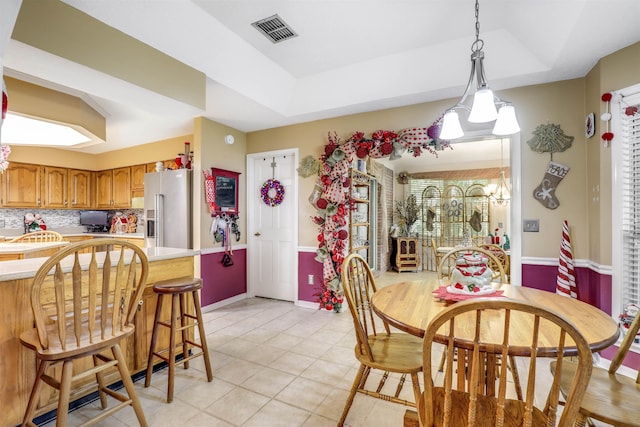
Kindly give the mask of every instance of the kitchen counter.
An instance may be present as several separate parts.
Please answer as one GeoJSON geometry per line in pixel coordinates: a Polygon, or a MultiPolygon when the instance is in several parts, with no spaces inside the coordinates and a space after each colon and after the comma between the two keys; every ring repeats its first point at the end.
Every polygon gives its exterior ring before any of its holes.
{"type": "Polygon", "coordinates": [[[15,254],[39,252],[43,250],[43,249],[58,248],[68,245],[70,242],[53,242],[31,243],[0,243],[0,254],[15,254]]]}
{"type": "Polygon", "coordinates": [[[97,238],[137,238],[144,239],[144,233],[126,233],[120,234],[104,232],[79,232],[77,233],[66,233],[62,234],[63,238],[66,237],[74,237],[87,236],[97,238]]]}
{"type": "MultiPolygon", "coordinates": [[[[29,278],[33,277],[40,266],[41,266],[48,257],[39,257],[37,258],[11,260],[0,262],[0,282],[29,278]]],[[[200,254],[199,250],[160,247],[158,248],[142,248],[148,258],[149,262],[159,261],[185,257],[193,257],[200,254]]],[[[0,244],[0,254],[2,254],[2,247],[10,245],[23,246],[46,245],[53,245],[49,244],[43,243],[41,244],[0,244]]],[[[68,242],[57,242],[56,246],[63,246],[68,244],[68,242]]],[[[89,256],[87,253],[87,261],[89,256]]]]}
{"type": "Polygon", "coordinates": [[[70,242],[62,242],[53,242],[31,243],[20,242],[14,243],[0,243],[0,261],[7,262],[11,260],[19,260],[43,257],[47,257],[55,253],[70,242]]]}
{"type": "MultiPolygon", "coordinates": [[[[35,377],[36,360],[34,353],[20,344],[19,337],[21,333],[33,327],[34,321],[30,303],[30,291],[35,273],[47,258],[46,257],[0,262],[0,352],[5,360],[0,365],[0,415],[0,427],[12,427],[20,424],[35,377]]],[[[149,265],[147,282],[135,320],[135,331],[122,345],[128,367],[132,374],[146,371],[147,362],[157,298],[152,288],[155,282],[194,275],[194,257],[200,254],[199,250],[168,248],[149,248],[142,250],[148,255],[149,265]]],[[[43,397],[43,407],[37,410],[37,416],[56,408],[55,393],[43,397]]],[[[82,395],[94,390],[88,382],[94,378],[87,378],[85,383],[78,384],[82,395]]],[[[84,367],[93,365],[90,357],[73,361],[84,367]]],[[[160,337],[160,347],[164,348],[169,346],[168,334],[160,337]]],[[[91,254],[80,254],[81,263],[89,264],[91,254]]],[[[170,318],[170,306],[163,308],[163,318],[170,318]]],[[[108,385],[120,378],[109,376],[105,379],[108,385]]]]}

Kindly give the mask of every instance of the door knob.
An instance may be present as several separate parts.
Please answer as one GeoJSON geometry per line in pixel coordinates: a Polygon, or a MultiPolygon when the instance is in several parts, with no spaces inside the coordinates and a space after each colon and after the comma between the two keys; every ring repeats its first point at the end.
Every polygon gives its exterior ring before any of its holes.
{"type": "Polygon", "coordinates": [[[254,232],[254,236],[261,236],[261,233],[260,232],[256,232],[255,234],[254,232]]]}

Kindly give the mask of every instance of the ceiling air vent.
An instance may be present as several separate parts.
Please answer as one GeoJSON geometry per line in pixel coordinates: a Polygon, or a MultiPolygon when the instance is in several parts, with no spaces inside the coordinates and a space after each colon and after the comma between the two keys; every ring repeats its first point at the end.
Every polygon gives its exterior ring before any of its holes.
{"type": "Polygon", "coordinates": [[[262,33],[270,40],[274,43],[278,43],[299,36],[291,27],[289,27],[277,14],[250,24],[262,33]]]}

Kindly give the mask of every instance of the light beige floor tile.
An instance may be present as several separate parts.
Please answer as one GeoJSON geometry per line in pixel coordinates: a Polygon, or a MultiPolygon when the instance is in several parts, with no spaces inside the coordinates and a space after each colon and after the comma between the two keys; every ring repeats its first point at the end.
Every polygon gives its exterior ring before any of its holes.
{"type": "Polygon", "coordinates": [[[183,390],[179,393],[176,393],[174,398],[182,401],[196,408],[202,409],[209,406],[219,399],[223,397],[234,389],[235,385],[214,377],[213,381],[211,383],[205,382],[201,382],[193,384],[183,390]]]}
{"type": "Polygon", "coordinates": [[[275,400],[271,400],[243,425],[243,427],[262,427],[266,426],[273,427],[290,427],[301,426],[309,418],[310,413],[301,409],[297,408],[275,400]]]}
{"type": "MultiPolygon", "coordinates": [[[[351,368],[342,365],[338,365],[334,363],[323,360],[317,360],[308,367],[301,375],[302,377],[314,380],[318,382],[330,385],[334,387],[338,384],[343,384],[345,381],[345,375],[347,375],[351,368]]],[[[346,382],[350,384],[353,380],[353,376],[352,378],[347,378],[346,382]]]]}
{"type": "Polygon", "coordinates": [[[298,377],[280,392],[275,398],[278,400],[311,412],[315,410],[332,390],[331,386],[306,379],[298,377]]]}
{"type": "Polygon", "coordinates": [[[276,335],[266,343],[267,345],[289,351],[294,348],[306,339],[302,337],[298,337],[285,333],[279,333],[276,335]]]}
{"type": "Polygon", "coordinates": [[[333,427],[336,425],[336,421],[314,414],[311,414],[309,418],[305,422],[301,427],[333,427]]]}
{"type": "Polygon", "coordinates": [[[265,344],[254,344],[252,351],[246,353],[243,357],[245,360],[266,366],[270,366],[272,362],[282,356],[286,351],[282,349],[275,348],[265,344]]]}
{"type": "Polygon", "coordinates": [[[270,400],[268,397],[240,388],[236,388],[229,393],[206,408],[205,411],[210,414],[227,422],[237,425],[241,425],[255,414],[270,400]]]}
{"type": "Polygon", "coordinates": [[[239,385],[264,368],[262,366],[257,364],[240,359],[235,359],[229,363],[222,369],[217,372],[216,376],[221,379],[236,385],[239,385]]]}
{"type": "Polygon", "coordinates": [[[311,365],[316,359],[311,357],[289,352],[283,353],[283,355],[271,362],[270,367],[276,369],[296,375],[299,375],[311,365]]]}
{"type": "Polygon", "coordinates": [[[234,424],[229,423],[215,417],[203,411],[197,413],[192,417],[187,420],[183,425],[191,427],[233,427],[234,424]]]}
{"type": "Polygon", "coordinates": [[[295,379],[295,375],[290,374],[277,370],[265,367],[254,375],[241,384],[242,387],[269,397],[274,397],[295,379]]]}

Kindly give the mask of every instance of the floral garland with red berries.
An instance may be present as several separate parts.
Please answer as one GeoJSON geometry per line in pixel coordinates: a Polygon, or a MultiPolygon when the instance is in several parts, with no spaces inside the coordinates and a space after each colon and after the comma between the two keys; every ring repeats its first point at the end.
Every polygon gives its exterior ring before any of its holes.
{"type": "Polygon", "coordinates": [[[311,220],[320,228],[317,236],[318,246],[315,259],[323,264],[323,280],[319,291],[315,295],[320,309],[339,312],[342,305],[342,291],[340,285],[341,266],[348,251],[348,212],[356,207],[350,193],[349,168],[354,159],[379,158],[388,157],[393,160],[401,157],[404,152],[410,152],[414,157],[418,157],[425,151],[437,156],[437,151],[450,146],[448,141],[440,140],[441,118],[428,128],[413,128],[396,131],[381,130],[373,132],[368,139],[363,132],[356,132],[346,140],[340,140],[336,134],[328,134],[328,142],[320,159],[321,164],[317,186],[321,187],[321,193],[312,201],[318,212],[311,220]]]}
{"type": "Polygon", "coordinates": [[[261,198],[265,204],[272,207],[277,206],[281,204],[284,198],[285,190],[282,184],[278,180],[274,179],[269,179],[261,186],[261,198]],[[270,192],[274,189],[273,193],[270,192]]]}

